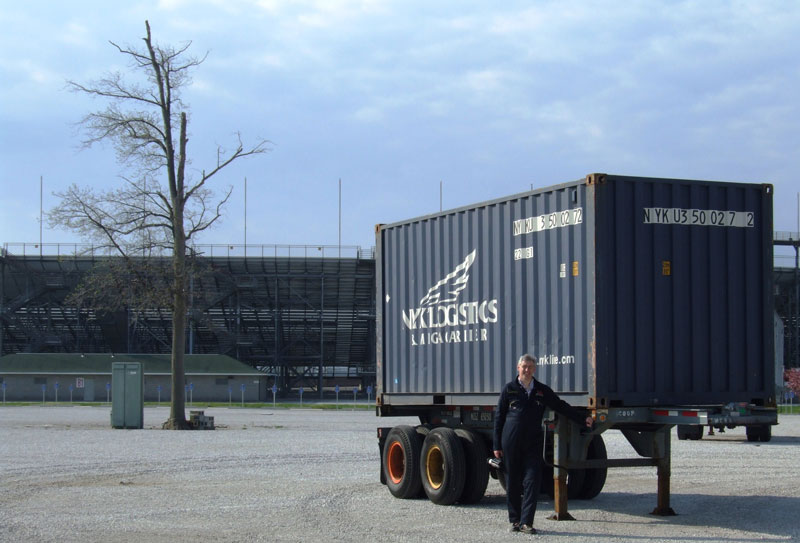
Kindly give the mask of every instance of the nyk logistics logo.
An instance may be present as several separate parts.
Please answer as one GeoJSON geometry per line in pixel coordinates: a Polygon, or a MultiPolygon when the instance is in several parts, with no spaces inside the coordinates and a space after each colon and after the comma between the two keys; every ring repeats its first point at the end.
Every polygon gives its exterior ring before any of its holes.
{"type": "Polygon", "coordinates": [[[476,258],[476,250],[473,250],[455,269],[431,287],[419,303],[419,307],[402,312],[403,321],[407,328],[412,331],[412,345],[422,345],[432,343],[457,343],[475,341],[487,341],[487,331],[482,325],[498,322],[497,300],[469,301],[459,303],[459,297],[467,285],[470,278],[469,271],[476,258]],[[459,327],[459,329],[443,331],[438,330],[446,327],[459,327]],[[425,332],[424,329],[435,329],[431,332],[425,332]],[[423,332],[414,333],[419,330],[423,332]]]}

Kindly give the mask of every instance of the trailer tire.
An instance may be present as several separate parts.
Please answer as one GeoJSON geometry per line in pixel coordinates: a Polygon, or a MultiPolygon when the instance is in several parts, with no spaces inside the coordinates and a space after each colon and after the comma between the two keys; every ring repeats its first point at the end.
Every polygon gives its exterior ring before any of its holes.
{"type": "Polygon", "coordinates": [[[771,425],[756,425],[754,426],[746,426],[746,434],[748,442],[769,442],[771,439],[771,425]]]}
{"type": "Polygon", "coordinates": [[[699,425],[683,424],[679,424],[677,429],[678,439],[683,440],[689,439],[690,440],[701,440],[703,436],[703,426],[699,425]]]}
{"type": "Polygon", "coordinates": [[[489,472],[487,461],[489,454],[486,444],[482,436],[471,430],[459,428],[454,431],[459,439],[464,450],[465,470],[464,485],[458,502],[464,504],[474,504],[481,500],[485,493],[488,484],[489,472]]]}
{"type": "Polygon", "coordinates": [[[402,424],[391,429],[387,437],[384,448],[382,462],[386,484],[393,496],[403,499],[415,498],[421,494],[421,480],[419,470],[419,461],[422,445],[422,439],[414,427],[402,424]]]}
{"type": "MultiPolygon", "coordinates": [[[[584,469],[584,481],[580,492],[578,498],[588,500],[595,498],[602,490],[606,481],[607,475],[607,468],[584,469]]],[[[607,459],[607,450],[601,435],[595,435],[590,442],[587,452],[587,460],[603,460],[607,459]]]]}
{"type": "Polygon", "coordinates": [[[431,501],[440,505],[449,505],[458,500],[464,487],[465,479],[465,468],[464,451],[458,437],[452,428],[440,427],[430,431],[424,441],[420,458],[420,467],[422,486],[426,494],[431,501]]]}

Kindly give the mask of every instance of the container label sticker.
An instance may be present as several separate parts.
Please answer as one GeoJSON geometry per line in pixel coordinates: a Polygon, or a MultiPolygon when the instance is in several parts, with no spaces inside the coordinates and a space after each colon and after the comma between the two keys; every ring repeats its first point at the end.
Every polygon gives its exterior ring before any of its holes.
{"type": "Polygon", "coordinates": [[[477,256],[477,250],[473,250],[461,263],[443,278],[434,284],[421,299],[418,307],[402,311],[402,321],[411,332],[411,346],[446,343],[483,342],[488,340],[488,330],[483,326],[498,322],[498,299],[459,302],[459,297],[467,285],[470,278],[469,271],[477,256]]]}
{"type": "Polygon", "coordinates": [[[583,223],[583,207],[576,208],[517,220],[513,222],[513,236],[517,236],[564,227],[573,226],[583,223]]]}
{"type": "Polygon", "coordinates": [[[514,260],[532,259],[534,255],[534,250],[533,246],[528,246],[530,247],[526,247],[514,249],[514,260]]]}
{"type": "Polygon", "coordinates": [[[732,227],[750,228],[755,226],[755,213],[729,210],[710,210],[675,208],[652,207],[643,209],[643,223],[648,224],[683,225],[732,227]]]}

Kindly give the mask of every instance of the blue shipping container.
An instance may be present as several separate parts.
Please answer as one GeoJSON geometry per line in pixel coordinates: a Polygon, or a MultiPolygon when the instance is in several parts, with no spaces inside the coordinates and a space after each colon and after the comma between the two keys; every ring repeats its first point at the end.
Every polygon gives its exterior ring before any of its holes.
{"type": "Polygon", "coordinates": [[[502,385],[515,375],[516,359],[525,352],[538,357],[537,377],[574,404],[588,407],[698,405],[745,401],[763,405],[774,401],[774,373],[772,275],[772,185],[643,178],[594,174],[582,180],[377,228],[377,345],[379,401],[386,405],[492,405],[502,385]]]}

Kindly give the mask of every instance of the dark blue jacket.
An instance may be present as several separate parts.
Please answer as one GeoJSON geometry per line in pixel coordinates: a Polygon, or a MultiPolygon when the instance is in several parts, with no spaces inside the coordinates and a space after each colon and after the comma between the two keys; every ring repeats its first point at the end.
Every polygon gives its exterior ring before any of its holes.
{"type": "Polygon", "coordinates": [[[529,397],[517,378],[505,385],[500,395],[495,413],[493,444],[495,450],[523,446],[531,446],[543,437],[541,424],[544,412],[547,407],[574,420],[577,424],[584,426],[586,415],[573,408],[566,402],[560,399],[551,388],[535,379],[533,391],[529,397]]]}

